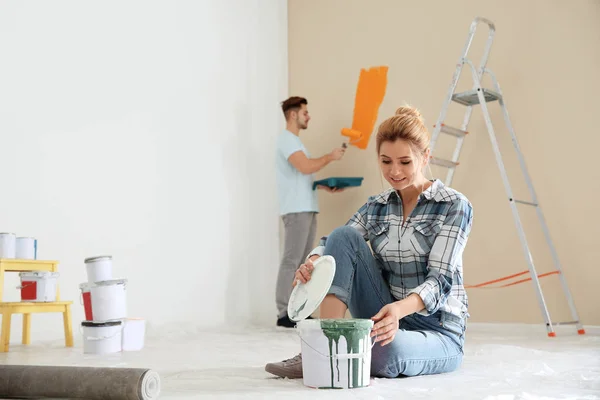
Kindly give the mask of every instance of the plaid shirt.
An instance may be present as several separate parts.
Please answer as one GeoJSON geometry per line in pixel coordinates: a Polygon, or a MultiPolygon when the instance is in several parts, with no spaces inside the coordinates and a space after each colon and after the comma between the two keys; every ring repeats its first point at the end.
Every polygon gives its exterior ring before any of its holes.
{"type": "MultiPolygon", "coordinates": [[[[463,283],[462,255],[472,226],[472,205],[464,195],[444,185],[440,180],[436,179],[430,187],[420,194],[416,207],[405,223],[402,223],[403,213],[401,199],[395,190],[391,188],[377,195],[369,197],[368,201],[357,211],[347,224],[360,232],[364,238],[370,242],[375,258],[381,266],[383,275],[387,282],[394,298],[402,300],[412,293],[418,294],[424,302],[425,308],[420,314],[429,315],[441,310],[463,319],[468,317],[468,299],[463,283]]],[[[323,236],[318,247],[311,253],[322,255],[327,238],[323,236]]]]}

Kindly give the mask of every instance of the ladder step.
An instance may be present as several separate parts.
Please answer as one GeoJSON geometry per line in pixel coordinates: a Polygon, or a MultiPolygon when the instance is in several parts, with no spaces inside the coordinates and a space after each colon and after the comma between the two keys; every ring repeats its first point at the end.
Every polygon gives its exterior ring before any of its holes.
{"type": "Polygon", "coordinates": [[[576,325],[580,323],[580,321],[568,321],[564,322],[560,322],[552,323],[553,326],[568,325],[576,325]]]}
{"type": "MultiPolygon", "coordinates": [[[[461,138],[465,136],[469,132],[460,129],[449,126],[443,123],[442,122],[440,131],[454,136],[458,138],[461,138]]],[[[433,126],[436,127],[436,125],[433,126]]]]}
{"type": "Polygon", "coordinates": [[[538,206],[538,204],[532,202],[520,200],[512,199],[515,203],[518,203],[533,206],[538,206]]]}
{"type": "Polygon", "coordinates": [[[432,165],[433,164],[449,168],[454,168],[459,165],[459,163],[448,160],[441,159],[433,157],[430,157],[430,161],[432,165]]]}
{"type": "Polygon", "coordinates": [[[501,98],[500,94],[485,88],[475,89],[459,93],[457,93],[452,96],[452,100],[458,103],[463,105],[470,106],[475,105],[480,103],[478,95],[478,91],[481,90],[483,91],[486,102],[489,102],[497,100],[501,98]]]}

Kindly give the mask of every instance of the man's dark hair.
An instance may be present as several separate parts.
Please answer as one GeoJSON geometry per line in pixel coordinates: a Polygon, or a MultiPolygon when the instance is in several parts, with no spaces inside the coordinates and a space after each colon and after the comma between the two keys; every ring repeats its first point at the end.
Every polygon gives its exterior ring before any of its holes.
{"type": "Polygon", "coordinates": [[[282,110],[286,119],[287,120],[291,111],[297,111],[301,108],[302,104],[307,105],[307,101],[304,97],[293,96],[282,102],[282,110]]]}

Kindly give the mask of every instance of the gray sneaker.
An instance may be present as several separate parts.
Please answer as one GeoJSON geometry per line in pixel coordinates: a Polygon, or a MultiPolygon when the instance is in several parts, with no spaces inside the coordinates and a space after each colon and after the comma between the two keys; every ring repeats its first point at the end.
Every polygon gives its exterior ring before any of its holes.
{"type": "Polygon", "coordinates": [[[302,358],[301,353],[292,358],[288,359],[281,362],[273,363],[268,363],[265,367],[265,371],[274,375],[285,378],[294,379],[303,378],[302,362],[302,358]]]}

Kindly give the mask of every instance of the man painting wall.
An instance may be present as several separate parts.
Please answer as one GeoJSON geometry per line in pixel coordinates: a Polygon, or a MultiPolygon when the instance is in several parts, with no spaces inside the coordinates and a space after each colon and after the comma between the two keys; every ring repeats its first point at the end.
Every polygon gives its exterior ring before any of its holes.
{"type": "MultiPolygon", "coordinates": [[[[335,148],[329,153],[317,158],[312,158],[300,139],[300,131],[307,129],[310,118],[308,110],[308,103],[305,98],[294,96],[282,102],[282,108],[286,121],[286,129],[278,136],[277,143],[276,168],[280,214],[284,225],[284,249],[279,268],[276,286],[277,326],[293,328],[296,324],[288,318],[287,307],[292,288],[295,271],[313,248],[317,227],[316,216],[319,211],[317,193],[313,188],[314,174],[332,162],[341,159],[345,153],[345,148],[335,148]]],[[[317,188],[333,192],[341,191],[323,186],[317,188]]]]}

